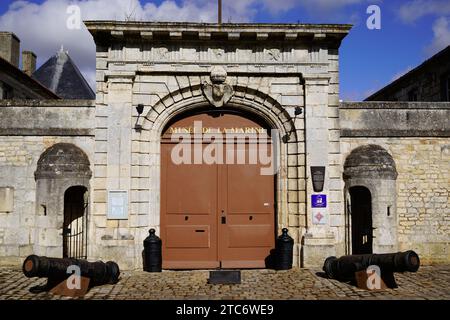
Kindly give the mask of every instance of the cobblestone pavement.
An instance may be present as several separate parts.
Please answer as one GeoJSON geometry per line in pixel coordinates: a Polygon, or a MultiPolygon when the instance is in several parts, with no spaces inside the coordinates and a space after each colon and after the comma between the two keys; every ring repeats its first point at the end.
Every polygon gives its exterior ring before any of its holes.
{"type": "MultiPolygon", "coordinates": [[[[450,299],[450,266],[424,266],[416,273],[395,274],[399,288],[378,292],[374,292],[358,289],[354,286],[336,281],[323,278],[319,269],[294,269],[287,271],[259,270],[242,270],[242,283],[238,285],[211,285],[206,283],[209,276],[208,271],[165,271],[161,273],[147,273],[139,271],[123,272],[118,283],[114,285],[108,285],[92,288],[83,299],[143,300],[141,299],[157,300],[187,299],[192,300],[234,300],[238,299],[277,300],[306,299],[310,300],[325,299],[419,299],[450,299]]],[[[46,279],[26,278],[20,270],[0,268],[0,300],[19,299],[31,300],[38,299],[70,299],[66,297],[57,296],[47,293],[34,294],[29,292],[30,287],[44,284],[46,279]]]]}

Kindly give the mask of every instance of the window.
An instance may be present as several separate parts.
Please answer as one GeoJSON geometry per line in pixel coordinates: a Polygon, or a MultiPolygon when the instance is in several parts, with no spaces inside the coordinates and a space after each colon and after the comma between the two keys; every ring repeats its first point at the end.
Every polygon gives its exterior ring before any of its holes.
{"type": "Polygon", "coordinates": [[[450,75],[449,75],[446,80],[447,84],[447,90],[446,101],[450,101],[450,75]]]}
{"type": "Polygon", "coordinates": [[[12,99],[13,97],[13,89],[8,85],[3,83],[2,85],[0,82],[0,95],[1,99],[12,99]]]}
{"type": "Polygon", "coordinates": [[[416,88],[408,92],[408,101],[418,101],[418,89],[416,88]]]}
{"type": "Polygon", "coordinates": [[[441,101],[450,101],[450,73],[447,72],[440,78],[441,82],[441,101]]]}

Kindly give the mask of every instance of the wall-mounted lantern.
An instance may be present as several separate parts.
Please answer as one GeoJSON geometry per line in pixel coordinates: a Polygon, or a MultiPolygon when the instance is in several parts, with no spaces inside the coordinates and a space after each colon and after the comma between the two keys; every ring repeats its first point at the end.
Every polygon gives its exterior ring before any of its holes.
{"type": "Polygon", "coordinates": [[[300,115],[303,113],[303,109],[301,107],[297,106],[294,111],[294,118],[292,119],[294,126],[292,130],[284,135],[282,138],[282,140],[285,144],[286,143],[290,140],[291,133],[295,131],[295,121],[299,115],[300,115]]]}
{"type": "Polygon", "coordinates": [[[137,114],[138,112],[138,117],[136,121],[135,127],[134,128],[137,132],[141,132],[142,130],[142,125],[138,124],[139,120],[140,117],[144,110],[144,105],[142,104],[138,104],[138,106],[136,108],[137,114]]]}

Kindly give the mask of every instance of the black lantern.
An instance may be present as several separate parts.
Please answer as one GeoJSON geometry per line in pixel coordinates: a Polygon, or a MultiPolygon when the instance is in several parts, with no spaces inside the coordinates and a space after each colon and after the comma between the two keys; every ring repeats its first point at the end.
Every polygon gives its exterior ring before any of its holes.
{"type": "Polygon", "coordinates": [[[136,121],[136,123],[134,129],[138,132],[142,131],[142,125],[138,124],[139,119],[144,110],[144,105],[142,104],[138,104],[138,106],[136,108],[137,114],[138,112],[138,117],[136,121]]]}
{"type": "Polygon", "coordinates": [[[299,115],[300,115],[303,113],[303,109],[299,106],[296,106],[294,110],[294,117],[292,120],[293,124],[294,122],[294,127],[292,130],[282,137],[282,141],[285,143],[287,143],[290,139],[291,135],[295,130],[295,121],[299,115]]]}

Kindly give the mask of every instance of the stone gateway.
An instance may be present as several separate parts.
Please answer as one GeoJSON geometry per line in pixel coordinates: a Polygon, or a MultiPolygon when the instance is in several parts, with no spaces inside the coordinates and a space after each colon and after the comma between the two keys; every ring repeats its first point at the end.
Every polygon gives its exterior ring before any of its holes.
{"type": "Polygon", "coordinates": [[[357,253],[380,253],[415,250],[423,263],[449,263],[449,221],[450,103],[361,102],[347,103],[339,101],[339,46],[350,30],[350,25],[264,24],[221,24],[97,21],[86,21],[86,25],[96,42],[96,100],[0,101],[0,264],[18,264],[30,253],[55,257],[71,256],[117,261],[121,269],[142,269],[142,244],[150,228],[155,229],[163,244],[163,269],[226,268],[264,268],[278,236],[285,227],[294,241],[294,266],[321,266],[326,257],[357,253]],[[320,190],[312,182],[321,175],[320,190]]]}

